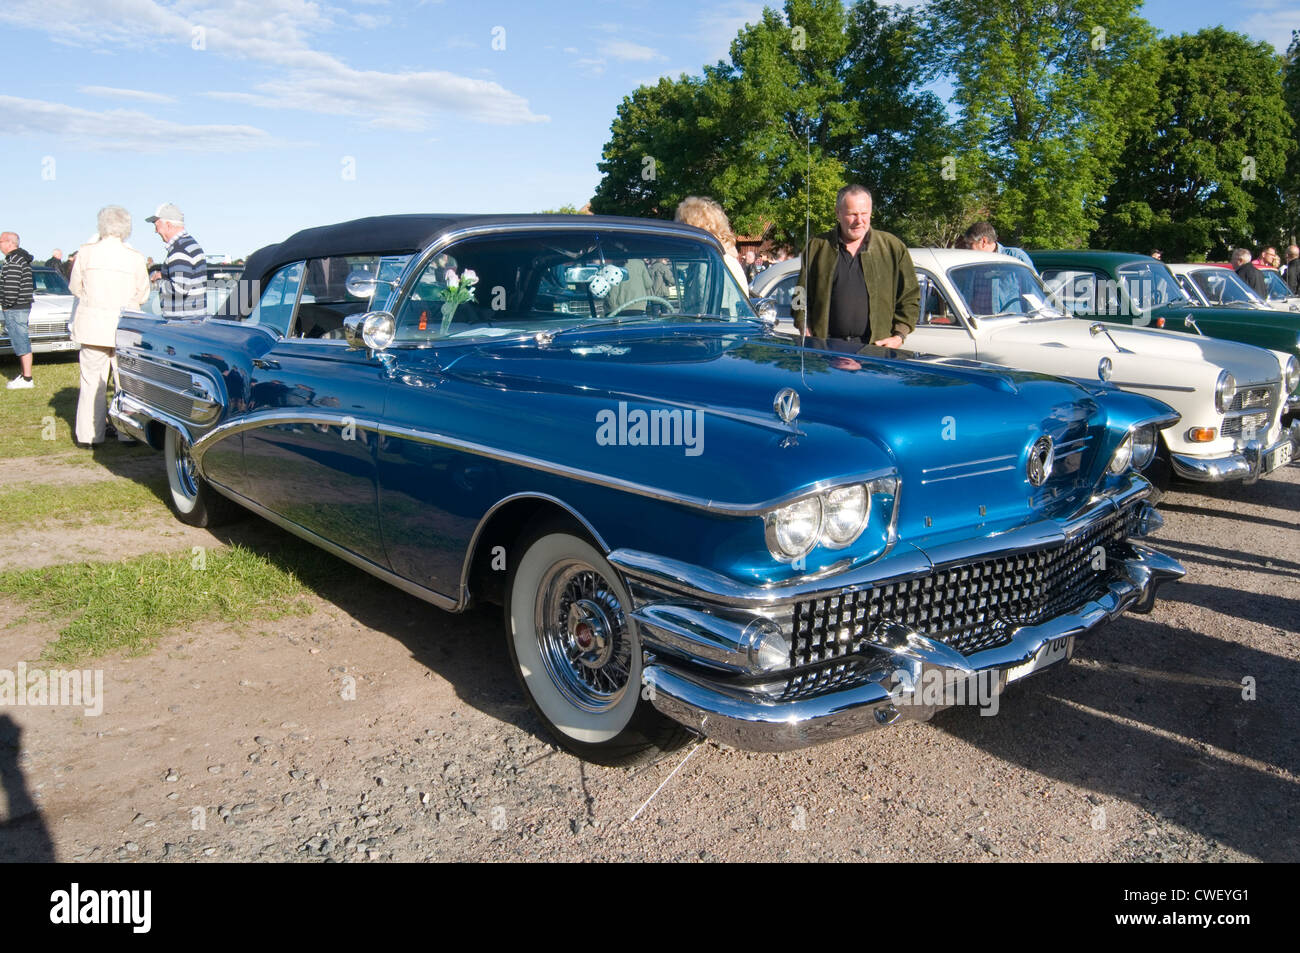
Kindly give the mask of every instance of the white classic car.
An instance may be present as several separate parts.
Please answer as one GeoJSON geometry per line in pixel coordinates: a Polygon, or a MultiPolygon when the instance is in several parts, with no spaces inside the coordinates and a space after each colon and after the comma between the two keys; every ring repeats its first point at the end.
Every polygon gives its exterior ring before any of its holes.
{"type": "MultiPolygon", "coordinates": [[[[78,345],[70,339],[69,325],[74,311],[75,299],[62,275],[50,267],[34,263],[32,267],[34,296],[28,323],[32,353],[43,353],[78,349],[78,345]]],[[[0,324],[0,354],[13,354],[12,344],[0,324]]]]}
{"type": "MultiPolygon", "coordinates": [[[[1072,378],[1108,381],[1119,388],[1157,398],[1181,413],[1181,422],[1162,431],[1159,452],[1146,473],[1153,483],[1165,485],[1171,474],[1198,481],[1254,480],[1290,463],[1300,441],[1300,422],[1284,428],[1282,393],[1290,393],[1300,375],[1300,364],[1293,356],[1236,342],[1166,331],[1081,321],[1055,308],[1036,274],[1017,260],[998,254],[959,250],[913,248],[911,253],[921,288],[921,320],[904,345],[909,350],[982,361],[1072,378]]],[[[765,269],[751,284],[752,296],[774,298],[781,329],[793,333],[789,305],[798,277],[798,259],[765,269]]]]}
{"type": "MultiPolygon", "coordinates": [[[[1300,297],[1288,297],[1289,291],[1282,282],[1283,296],[1263,299],[1232,270],[1214,263],[1185,263],[1167,265],[1180,287],[1194,305],[1205,307],[1221,307],[1248,308],[1256,310],[1285,310],[1300,311],[1300,297]]],[[[1267,281],[1269,276],[1277,278],[1276,272],[1265,272],[1267,281]]]]}

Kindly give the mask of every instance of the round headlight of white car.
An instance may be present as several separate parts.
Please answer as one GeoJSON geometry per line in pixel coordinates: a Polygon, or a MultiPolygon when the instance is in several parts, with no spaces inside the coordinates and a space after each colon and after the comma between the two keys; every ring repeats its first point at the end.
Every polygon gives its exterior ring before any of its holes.
{"type": "Polygon", "coordinates": [[[1108,468],[1112,474],[1121,474],[1128,468],[1133,458],[1133,444],[1132,433],[1125,436],[1113,455],[1108,468]]]}
{"type": "Polygon", "coordinates": [[[820,497],[812,496],[792,503],[771,512],[765,518],[767,543],[770,551],[777,559],[788,560],[795,559],[809,552],[816,543],[822,528],[823,518],[823,509],[820,497]]]}
{"type": "Polygon", "coordinates": [[[1295,391],[1300,382],[1300,361],[1295,356],[1291,356],[1287,361],[1284,373],[1284,389],[1283,398],[1295,391]]]}
{"type": "Polygon", "coordinates": [[[1135,470],[1144,470],[1154,459],[1157,449],[1157,433],[1154,425],[1148,425],[1135,428],[1131,434],[1131,445],[1132,464],[1135,470]]]}
{"type": "Polygon", "coordinates": [[[1216,383],[1215,394],[1215,406],[1219,413],[1226,413],[1231,406],[1236,390],[1235,379],[1231,373],[1225,370],[1220,374],[1216,383]]]}
{"type": "Polygon", "coordinates": [[[844,548],[857,538],[870,515],[871,503],[870,493],[865,485],[859,484],[834,488],[823,495],[823,514],[822,543],[830,548],[844,548]]]}
{"type": "Polygon", "coordinates": [[[1113,373],[1113,363],[1109,357],[1103,356],[1100,360],[1098,366],[1098,376],[1101,381],[1106,382],[1110,381],[1113,373]]]}

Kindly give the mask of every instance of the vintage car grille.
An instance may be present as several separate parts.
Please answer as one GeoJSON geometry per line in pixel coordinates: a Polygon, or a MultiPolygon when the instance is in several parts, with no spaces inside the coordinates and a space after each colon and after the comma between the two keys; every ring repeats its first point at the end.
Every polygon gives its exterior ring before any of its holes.
{"type": "Polygon", "coordinates": [[[29,333],[31,337],[51,337],[68,338],[68,332],[67,317],[45,320],[29,320],[29,333]]]}
{"type": "Polygon", "coordinates": [[[1113,514],[1061,545],[1032,552],[986,559],[963,566],[946,568],[912,580],[878,586],[869,590],[797,603],[793,610],[792,666],[799,668],[855,654],[870,644],[870,633],[882,621],[897,621],[966,655],[1005,643],[1016,626],[1042,622],[1073,609],[1104,591],[1110,572],[1093,568],[1094,548],[1101,545],[1112,561],[1127,533],[1128,514],[1113,514]]]}
{"type": "Polygon", "coordinates": [[[118,364],[120,371],[131,374],[138,379],[147,379],[174,388],[183,390],[191,387],[192,381],[189,373],[163,364],[138,358],[129,354],[119,353],[118,364]]]}
{"type": "Polygon", "coordinates": [[[182,419],[203,422],[211,419],[219,408],[215,401],[193,396],[194,381],[189,373],[167,365],[126,354],[118,354],[119,383],[124,391],[152,406],[182,419]]]}
{"type": "Polygon", "coordinates": [[[1275,412],[1278,387],[1274,385],[1252,385],[1238,389],[1226,416],[1221,431],[1223,436],[1241,436],[1252,431],[1262,438],[1271,425],[1275,412]]]}

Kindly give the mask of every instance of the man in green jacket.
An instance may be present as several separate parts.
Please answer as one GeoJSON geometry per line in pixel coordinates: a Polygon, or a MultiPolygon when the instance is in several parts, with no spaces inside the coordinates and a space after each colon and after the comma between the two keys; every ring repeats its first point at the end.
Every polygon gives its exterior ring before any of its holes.
{"type": "Polygon", "coordinates": [[[907,246],[893,234],[871,229],[872,194],[862,185],[849,185],[838,192],[836,208],[838,228],[810,240],[803,256],[799,281],[804,300],[791,301],[795,325],[807,336],[826,340],[834,350],[858,350],[868,343],[891,348],[901,347],[906,336],[915,328],[919,315],[919,287],[907,246]]]}

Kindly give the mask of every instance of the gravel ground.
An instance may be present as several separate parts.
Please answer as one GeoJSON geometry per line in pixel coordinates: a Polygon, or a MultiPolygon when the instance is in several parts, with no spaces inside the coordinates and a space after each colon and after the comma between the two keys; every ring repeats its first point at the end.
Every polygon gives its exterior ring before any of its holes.
{"type": "MultiPolygon", "coordinates": [[[[523,700],[509,666],[498,609],[447,615],[340,565],[338,589],[314,597],[312,614],[272,623],[217,623],[170,635],[147,656],[96,660],[104,674],[105,710],[98,718],[68,707],[0,708],[0,859],[298,861],[466,860],[1037,860],[1216,861],[1300,859],[1300,718],[1292,697],[1300,680],[1300,531],[1300,467],[1250,487],[1170,492],[1160,504],[1168,522],[1156,545],[1185,563],[1189,578],[1167,589],[1151,616],[1126,616],[1081,643],[1071,663],[1012,687],[994,718],[966,709],[944,711],[928,724],[910,724],[785,755],[751,754],[703,741],[636,770],[587,765],[553,746],[523,700]]],[[[26,624],[0,630],[0,669],[36,658],[54,631],[26,624]]],[[[219,545],[221,540],[195,530],[176,537],[149,525],[129,535],[130,549],[219,545]]],[[[284,536],[253,519],[239,537],[273,553],[284,536]]],[[[111,531],[92,539],[107,560],[118,554],[111,531]]],[[[0,567],[44,562],[19,548],[0,567]]],[[[0,595],[6,618],[22,611],[0,595]]]]}

